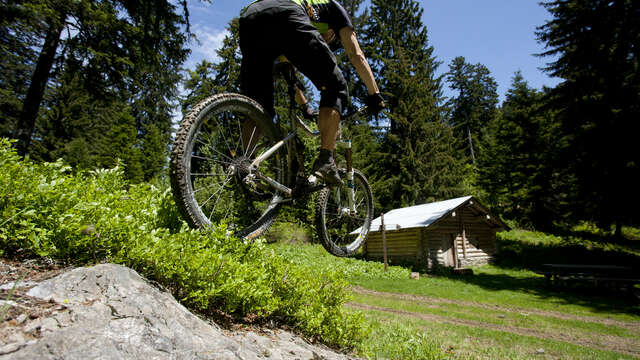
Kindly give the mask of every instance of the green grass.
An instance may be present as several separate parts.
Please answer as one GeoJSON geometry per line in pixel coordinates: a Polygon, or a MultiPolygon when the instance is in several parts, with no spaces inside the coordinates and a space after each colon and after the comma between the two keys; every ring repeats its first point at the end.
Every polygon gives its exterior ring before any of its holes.
{"type": "MultiPolygon", "coordinates": [[[[357,286],[347,306],[364,312],[370,333],[357,349],[359,355],[369,358],[408,359],[532,359],[545,358],[578,359],[631,359],[640,352],[640,305],[627,294],[586,287],[577,287],[564,290],[549,289],[543,276],[536,274],[528,263],[515,261],[526,257],[529,249],[537,246],[537,261],[545,261],[553,252],[578,251],[594,258],[603,253],[606,244],[594,246],[594,241],[581,242],[577,239],[527,231],[515,230],[501,236],[499,246],[506,246],[502,255],[515,253],[515,259],[473,269],[474,275],[452,275],[445,271],[430,275],[423,274],[419,280],[408,279],[409,271],[401,267],[392,267],[390,273],[384,273],[382,264],[351,259],[340,259],[329,256],[318,245],[275,245],[272,249],[307,269],[330,269],[344,276],[350,284],[357,286]]],[[[617,244],[615,249],[607,250],[607,260],[634,257],[633,249],[624,244],[617,244]]]]}
{"type": "Polygon", "coordinates": [[[442,348],[442,342],[408,322],[404,321],[388,321],[386,314],[377,315],[375,312],[370,312],[364,317],[369,324],[370,333],[366,340],[360,346],[355,354],[370,359],[408,359],[425,360],[446,359],[451,357],[446,350],[442,348]]]}
{"type": "MultiPolygon", "coordinates": [[[[547,357],[567,359],[608,359],[633,358],[607,347],[609,341],[616,341],[620,350],[635,343],[635,351],[640,351],[640,318],[637,306],[619,299],[602,297],[597,301],[600,305],[594,306],[588,303],[591,297],[573,294],[569,297],[526,288],[521,282],[515,282],[516,286],[509,289],[509,282],[503,283],[500,290],[483,287],[475,281],[444,277],[429,277],[418,280],[389,280],[361,279],[351,283],[377,291],[425,296],[423,300],[355,293],[352,302],[358,305],[368,305],[386,309],[386,312],[367,311],[367,320],[400,323],[440,344],[441,349],[454,349],[449,351],[454,358],[521,359],[536,358],[536,350],[543,348],[547,357]],[[510,333],[510,328],[516,328],[526,335],[510,333]],[[571,334],[570,338],[564,341],[557,334],[571,334]],[[526,336],[529,332],[550,338],[526,336]],[[609,303],[608,310],[602,308],[604,303],[609,303]],[[571,303],[569,299],[577,299],[577,303],[571,303]],[[420,318],[423,313],[427,319],[420,318]]],[[[527,272],[487,267],[475,269],[477,275],[508,276],[525,281],[536,281],[527,277],[527,272]]],[[[373,345],[365,345],[366,348],[374,349],[373,345]]]]}
{"type": "Polygon", "coordinates": [[[482,307],[456,304],[446,304],[431,303],[427,300],[420,302],[413,300],[407,300],[388,298],[382,298],[376,295],[362,294],[355,293],[353,300],[357,304],[364,304],[421,314],[433,315],[471,322],[500,326],[512,326],[520,328],[559,333],[571,331],[577,331],[586,336],[597,336],[603,333],[619,337],[636,338],[639,334],[626,328],[595,322],[585,321],[549,316],[533,315],[521,310],[514,311],[502,310],[493,310],[482,307]]]}
{"type": "MultiPolygon", "coordinates": [[[[634,359],[634,357],[616,352],[603,350],[559,341],[543,339],[488,329],[443,323],[429,321],[375,311],[369,311],[365,317],[367,321],[377,324],[376,332],[381,333],[394,330],[398,327],[402,327],[407,334],[419,334],[423,338],[429,340],[427,349],[437,348],[446,358],[455,359],[593,359],[634,359]],[[544,354],[537,354],[538,349],[544,349],[544,354]]],[[[385,356],[394,352],[386,349],[387,346],[394,347],[394,345],[382,343],[379,337],[370,337],[364,346],[369,352],[377,354],[371,358],[383,358],[406,359],[402,357],[385,356]]]]}
{"type": "Polygon", "coordinates": [[[517,229],[497,234],[498,242],[497,264],[504,267],[531,269],[540,268],[540,264],[551,263],[598,264],[618,265],[622,266],[637,267],[640,262],[640,242],[634,237],[638,230],[630,228],[625,228],[626,237],[620,239],[586,225],[576,227],[571,231],[561,234],[555,235],[517,229]]]}
{"type": "Polygon", "coordinates": [[[392,281],[381,279],[361,279],[351,280],[352,284],[379,291],[410,294],[465,301],[477,301],[487,304],[499,305],[527,309],[535,309],[560,312],[577,315],[602,317],[623,320],[636,321],[640,320],[640,306],[632,302],[625,296],[619,297],[603,296],[587,292],[583,293],[564,291],[555,291],[547,287],[544,277],[527,270],[504,269],[493,265],[475,268],[473,276],[424,276],[416,281],[392,281]]]}
{"type": "Polygon", "coordinates": [[[365,261],[352,258],[339,258],[329,254],[321,245],[299,244],[295,245],[278,243],[269,246],[279,255],[297,266],[303,268],[312,273],[325,272],[336,274],[346,279],[353,281],[357,279],[386,279],[390,281],[394,281],[404,279],[408,279],[410,275],[410,269],[397,266],[390,266],[387,272],[384,271],[384,265],[376,261],[365,261]]]}

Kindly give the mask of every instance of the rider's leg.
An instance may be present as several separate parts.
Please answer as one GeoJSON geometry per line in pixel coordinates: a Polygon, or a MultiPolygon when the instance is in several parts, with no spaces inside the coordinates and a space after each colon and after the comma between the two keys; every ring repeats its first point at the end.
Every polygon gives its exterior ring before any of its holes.
{"type": "Polygon", "coordinates": [[[329,107],[321,107],[319,110],[319,129],[321,136],[321,149],[329,150],[333,152],[335,148],[337,137],[339,131],[340,117],[340,113],[336,109],[329,107]]]}
{"type": "Polygon", "coordinates": [[[321,148],[318,156],[313,165],[313,172],[322,177],[325,182],[331,185],[337,185],[342,183],[333,158],[333,155],[339,130],[340,118],[340,113],[335,109],[331,107],[321,107],[319,113],[319,128],[321,136],[321,148]]]}
{"type": "Polygon", "coordinates": [[[321,148],[320,153],[313,166],[313,172],[330,185],[338,185],[342,184],[333,156],[340,124],[341,109],[348,99],[348,88],[345,80],[336,62],[335,58],[314,28],[315,33],[310,32],[310,40],[306,42],[306,47],[298,51],[291,51],[287,56],[296,67],[311,80],[320,91],[321,96],[319,118],[319,128],[321,135],[321,148]]]}

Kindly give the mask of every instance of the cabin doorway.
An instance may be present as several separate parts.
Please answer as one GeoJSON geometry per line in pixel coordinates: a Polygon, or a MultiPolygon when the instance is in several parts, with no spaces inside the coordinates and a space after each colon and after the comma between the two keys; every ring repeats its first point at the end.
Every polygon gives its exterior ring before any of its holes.
{"type": "Polygon", "coordinates": [[[443,239],[443,245],[442,249],[443,253],[443,266],[448,267],[456,267],[455,257],[454,242],[455,236],[445,236],[443,239]]]}

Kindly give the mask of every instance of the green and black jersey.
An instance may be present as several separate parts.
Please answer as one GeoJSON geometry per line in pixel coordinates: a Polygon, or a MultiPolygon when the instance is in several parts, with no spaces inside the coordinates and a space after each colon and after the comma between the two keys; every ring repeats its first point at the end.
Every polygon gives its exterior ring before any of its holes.
{"type": "Polygon", "coordinates": [[[334,0],[291,0],[294,2],[304,7],[312,23],[322,35],[323,34],[327,33],[330,28],[338,35],[339,30],[345,27],[353,28],[351,20],[345,9],[338,3],[334,0]]]}
{"type": "MultiPolygon", "coordinates": [[[[353,29],[353,25],[349,16],[345,9],[340,4],[334,0],[288,0],[299,5],[302,7],[309,17],[311,22],[321,34],[325,34],[331,29],[338,35],[341,28],[348,27],[353,29]]],[[[264,0],[255,0],[252,4],[259,2],[264,0]]],[[[244,13],[246,8],[241,12],[244,13]]]]}

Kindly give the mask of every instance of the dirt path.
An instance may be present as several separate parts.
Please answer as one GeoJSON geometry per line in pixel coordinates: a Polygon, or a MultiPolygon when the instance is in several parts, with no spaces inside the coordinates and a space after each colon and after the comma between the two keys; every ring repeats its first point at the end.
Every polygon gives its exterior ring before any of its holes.
{"type": "Polygon", "coordinates": [[[640,322],[623,321],[592,316],[583,316],[552,311],[541,310],[537,309],[509,307],[498,305],[493,305],[477,302],[447,299],[418,295],[385,292],[381,292],[360,287],[354,286],[351,291],[359,294],[372,295],[379,297],[413,301],[419,302],[423,305],[442,304],[452,304],[471,307],[475,307],[489,310],[531,315],[536,315],[555,318],[565,320],[575,320],[580,321],[620,327],[630,330],[640,336],[640,322]]]}
{"type": "Polygon", "coordinates": [[[546,332],[534,329],[522,328],[506,325],[490,324],[478,321],[458,319],[442,316],[407,311],[361,304],[353,303],[348,303],[347,306],[355,309],[371,311],[371,310],[405,316],[434,322],[473,327],[507,332],[519,335],[571,343],[576,345],[612,351],[631,356],[640,357],[640,343],[634,339],[624,338],[607,335],[598,336],[598,340],[581,337],[576,334],[546,332]]]}

